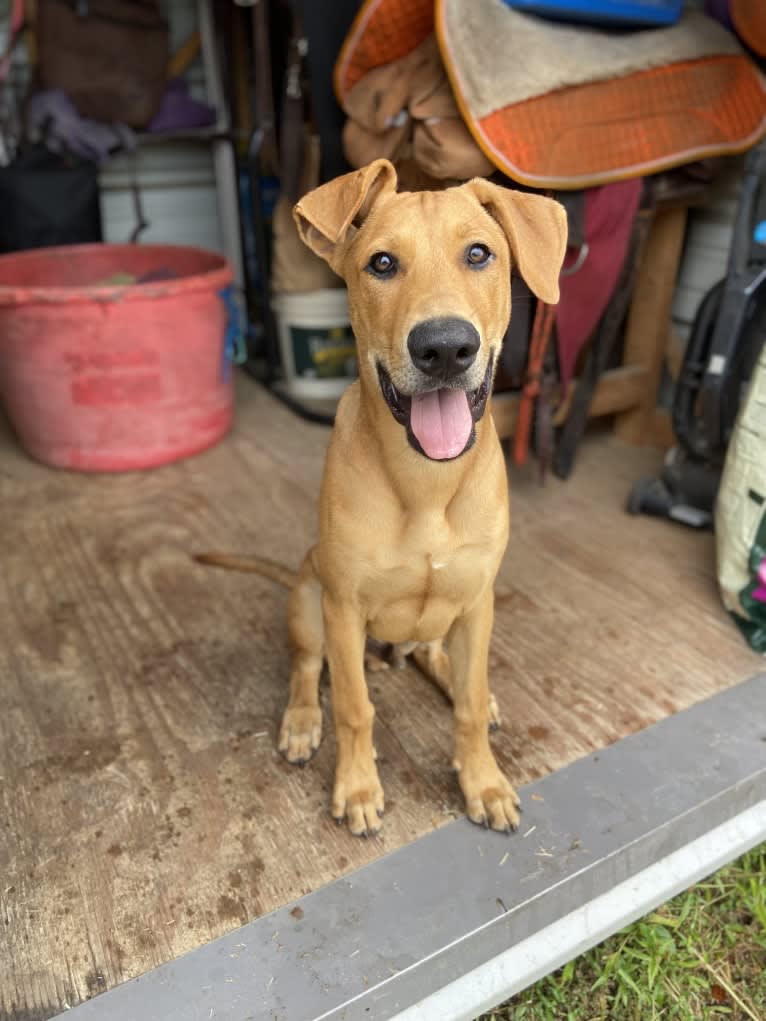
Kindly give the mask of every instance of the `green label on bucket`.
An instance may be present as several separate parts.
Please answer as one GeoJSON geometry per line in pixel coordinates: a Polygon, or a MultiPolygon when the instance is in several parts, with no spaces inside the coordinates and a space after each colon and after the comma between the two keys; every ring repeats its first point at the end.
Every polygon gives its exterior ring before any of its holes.
{"type": "Polygon", "coordinates": [[[354,336],[349,326],[342,326],[324,329],[292,326],[290,332],[296,376],[306,379],[312,378],[323,379],[356,377],[357,373],[357,360],[354,336]]]}

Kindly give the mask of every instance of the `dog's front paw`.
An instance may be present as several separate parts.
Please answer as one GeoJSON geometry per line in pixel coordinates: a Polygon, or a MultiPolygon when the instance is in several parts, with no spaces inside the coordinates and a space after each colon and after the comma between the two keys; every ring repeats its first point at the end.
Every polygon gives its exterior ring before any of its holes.
{"type": "Polygon", "coordinates": [[[373,836],[379,832],[384,808],[384,794],[374,762],[370,762],[367,766],[351,768],[336,774],[331,811],[333,816],[339,824],[346,818],[351,834],[363,837],[373,836]]]}
{"type": "Polygon", "coordinates": [[[322,732],[322,716],[320,707],[288,707],[285,712],[281,724],[278,747],[290,763],[303,766],[313,755],[320,745],[322,732]]]}
{"type": "Polygon", "coordinates": [[[520,819],[519,815],[520,801],[516,792],[493,761],[472,767],[468,764],[458,771],[458,779],[466,802],[466,813],[472,822],[499,831],[508,833],[517,829],[520,819]]]}

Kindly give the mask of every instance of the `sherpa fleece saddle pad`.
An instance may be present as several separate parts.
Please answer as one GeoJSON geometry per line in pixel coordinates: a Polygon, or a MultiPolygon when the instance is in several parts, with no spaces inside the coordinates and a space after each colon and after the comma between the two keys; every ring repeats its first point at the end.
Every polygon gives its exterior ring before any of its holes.
{"type": "Polygon", "coordinates": [[[457,104],[476,143],[496,167],[515,180],[535,188],[577,189],[656,172],[706,157],[750,149],[766,132],[766,81],[732,35],[711,18],[690,11],[675,26],[630,32],[612,31],[548,21],[512,9],[498,0],[366,0],[345,42],[335,68],[335,87],[341,106],[351,89],[372,69],[407,55],[434,30],[457,104]]]}

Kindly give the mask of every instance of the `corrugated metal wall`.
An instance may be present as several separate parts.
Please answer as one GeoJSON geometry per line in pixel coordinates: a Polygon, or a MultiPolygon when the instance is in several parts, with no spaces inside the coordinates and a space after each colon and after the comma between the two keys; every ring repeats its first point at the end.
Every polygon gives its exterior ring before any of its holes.
{"type": "Polygon", "coordinates": [[[687,337],[700,300],[712,286],[726,275],[727,260],[741,188],[743,159],[733,160],[716,188],[714,199],[703,208],[693,210],[690,214],[684,252],[672,312],[675,327],[682,337],[687,337]]]}
{"type": "MultiPolygon", "coordinates": [[[[685,339],[688,335],[698,306],[702,298],[712,285],[725,276],[728,252],[741,185],[742,159],[733,159],[727,171],[717,186],[714,198],[706,207],[690,211],[683,255],[672,310],[673,324],[678,335],[685,339]]],[[[684,10],[704,10],[706,0],[685,0],[684,10]]]]}

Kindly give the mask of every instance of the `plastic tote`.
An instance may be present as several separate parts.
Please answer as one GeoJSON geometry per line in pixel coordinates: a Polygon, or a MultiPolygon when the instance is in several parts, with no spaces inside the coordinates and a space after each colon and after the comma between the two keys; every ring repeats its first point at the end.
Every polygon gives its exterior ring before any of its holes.
{"type": "Polygon", "coordinates": [[[232,372],[225,351],[230,313],[232,272],[225,260],[215,253],[186,247],[121,245],[83,245],[33,250],[0,257],[0,399],[23,448],[32,456],[47,465],[91,471],[118,471],[153,467],[196,453],[218,442],[230,428],[233,414],[232,372]]]}

